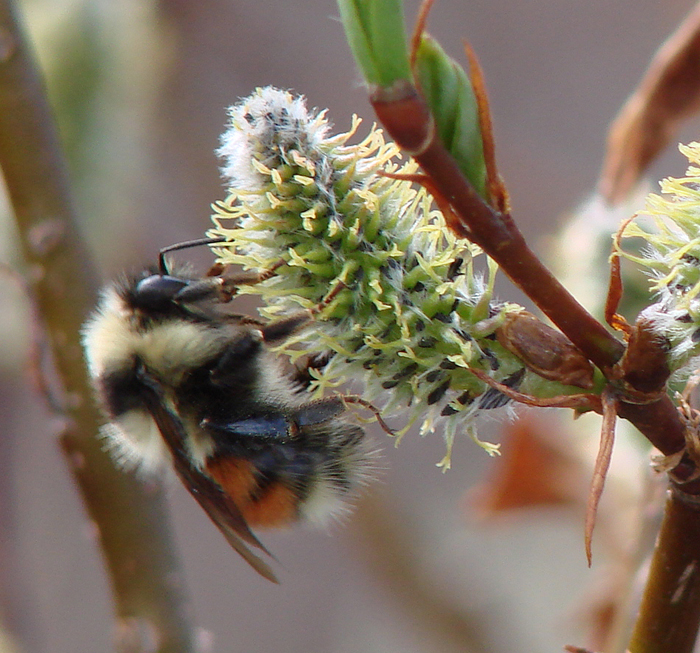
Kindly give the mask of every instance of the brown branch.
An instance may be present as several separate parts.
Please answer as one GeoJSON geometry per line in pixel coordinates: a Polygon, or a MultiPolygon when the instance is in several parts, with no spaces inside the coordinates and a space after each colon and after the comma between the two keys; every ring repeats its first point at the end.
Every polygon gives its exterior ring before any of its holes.
{"type": "Polygon", "coordinates": [[[187,626],[178,566],[174,556],[171,536],[161,491],[138,483],[115,469],[96,437],[99,420],[84,369],[79,333],[87,311],[94,303],[96,274],[77,232],[67,173],[45,92],[23,36],[11,0],[0,0],[0,163],[14,212],[34,297],[43,318],[58,377],[62,383],[63,413],[66,425],[61,442],[89,514],[96,526],[114,591],[119,622],[117,630],[123,641],[135,641],[147,623],[158,642],[158,652],[192,651],[192,636],[187,626]]]}
{"type": "Polygon", "coordinates": [[[682,121],[700,110],[700,86],[697,81],[700,76],[700,6],[699,4],[657,52],[637,89],[629,98],[611,126],[608,138],[607,152],[599,182],[599,192],[610,204],[617,204],[626,198],[647,168],[668,143],[682,121]]]}
{"type": "Polygon", "coordinates": [[[672,489],[667,500],[664,518],[658,539],[636,625],[628,649],[630,653],[692,653],[697,636],[700,617],[700,512],[696,497],[690,497],[672,489]]]}
{"type": "Polygon", "coordinates": [[[602,369],[612,367],[623,353],[624,347],[568,293],[532,252],[509,214],[499,213],[483,201],[462,174],[454,160],[434,132],[428,107],[413,86],[400,82],[400,86],[389,89],[376,89],[371,96],[371,101],[380,120],[397,143],[416,159],[431,180],[434,188],[450,204],[461,220],[461,228],[457,227],[459,234],[478,244],[497,262],[502,269],[570,339],[586,356],[602,369]]]}

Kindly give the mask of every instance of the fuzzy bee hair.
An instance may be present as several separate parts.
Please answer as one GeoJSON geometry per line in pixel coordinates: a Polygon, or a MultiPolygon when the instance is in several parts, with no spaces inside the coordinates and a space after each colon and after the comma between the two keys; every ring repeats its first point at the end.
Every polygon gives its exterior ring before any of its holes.
{"type": "Polygon", "coordinates": [[[367,443],[362,428],[344,418],[345,403],[340,395],[312,401],[301,371],[269,348],[311,321],[309,311],[268,323],[222,310],[222,297],[230,299],[232,282],[219,277],[200,278],[181,268],[170,274],[161,255],[161,269],[123,278],[103,289],[97,308],[84,327],[83,339],[90,376],[108,422],[103,431],[115,459],[125,467],[152,471],[169,461],[184,484],[236,550],[265,578],[276,580],[268,564],[250,550],[249,545],[268,553],[250,528],[276,526],[306,519],[318,521],[347,508],[348,501],[372,474],[374,453],[367,443]]]}

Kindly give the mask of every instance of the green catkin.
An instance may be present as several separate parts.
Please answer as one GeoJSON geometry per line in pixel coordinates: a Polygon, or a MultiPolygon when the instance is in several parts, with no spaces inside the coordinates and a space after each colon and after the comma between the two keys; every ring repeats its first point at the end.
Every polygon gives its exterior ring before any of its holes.
{"type": "Polygon", "coordinates": [[[646,268],[651,276],[651,289],[657,301],[642,311],[643,315],[653,323],[655,330],[670,342],[668,359],[672,369],[682,375],[696,371],[700,352],[700,167],[700,143],[678,146],[691,164],[682,178],[666,178],[661,183],[661,195],[651,194],[647,197],[646,207],[638,216],[651,218],[652,224],[631,223],[624,231],[624,237],[641,237],[647,242],[641,254],[621,253],[629,259],[646,268]]]}
{"type": "Polygon", "coordinates": [[[403,419],[400,435],[418,421],[422,435],[441,427],[449,450],[440,465],[448,469],[454,435],[466,431],[492,456],[499,446],[477,440],[474,417],[508,403],[503,395],[485,386],[466,368],[473,367],[489,371],[494,379],[544,397],[562,393],[562,387],[525,371],[522,362],[497,343],[492,335],[508,313],[522,311],[520,306],[492,301],[494,266],[489,262],[487,280],[474,271],[474,259],[482,254],[477,246],[455,237],[446,227],[441,213],[433,209],[427,192],[380,173],[415,173],[413,161],[398,167],[399,150],[374,127],[360,144],[347,145],[360,123],[356,116],[348,133],[332,136],[324,112],[308,112],[303,98],[266,86],[230,109],[231,124],[222,138],[223,175],[229,187],[229,196],[214,205],[212,236],[225,236],[228,243],[213,245],[220,262],[257,270],[268,270],[281,259],[286,262],[266,281],[239,290],[261,296],[263,317],[271,319],[317,305],[332,293],[337,293],[311,326],[289,340],[280,348],[293,359],[307,353],[333,352],[327,366],[314,373],[312,389],[321,395],[350,380],[363,382],[363,397],[381,408],[385,418],[403,419]]]}

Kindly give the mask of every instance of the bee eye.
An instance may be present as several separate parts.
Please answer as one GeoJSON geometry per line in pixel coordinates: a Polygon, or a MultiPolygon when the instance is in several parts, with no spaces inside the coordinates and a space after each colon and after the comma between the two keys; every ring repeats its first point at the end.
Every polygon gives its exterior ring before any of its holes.
{"type": "Polygon", "coordinates": [[[165,275],[152,275],[138,282],[134,289],[134,305],[139,308],[152,309],[157,310],[162,309],[172,303],[173,299],[178,292],[188,285],[188,281],[174,277],[165,275]]]}

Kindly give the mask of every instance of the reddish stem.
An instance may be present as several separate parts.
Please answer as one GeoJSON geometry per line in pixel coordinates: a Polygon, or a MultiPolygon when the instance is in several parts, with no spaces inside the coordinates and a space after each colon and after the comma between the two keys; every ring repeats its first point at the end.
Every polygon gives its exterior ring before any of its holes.
{"type": "MultiPolygon", "coordinates": [[[[583,308],[549,271],[528,247],[523,236],[508,213],[501,213],[484,202],[461,172],[453,158],[437,137],[429,109],[415,88],[407,82],[400,82],[392,88],[374,88],[370,99],[381,122],[398,145],[415,158],[431,181],[431,186],[440,197],[440,201],[450,205],[458,219],[451,221],[450,226],[457,234],[474,242],[496,261],[509,278],[523,291],[582,352],[608,376],[625,351],[625,346],[583,308]]],[[[620,388],[618,415],[629,420],[664,454],[669,455],[682,450],[685,445],[683,426],[670,399],[665,396],[647,403],[629,403],[625,401],[624,389],[620,388]]]]}
{"type": "Polygon", "coordinates": [[[509,214],[497,212],[483,201],[462,174],[453,158],[434,133],[428,107],[412,86],[404,84],[399,88],[393,88],[389,94],[383,89],[378,89],[372,94],[371,101],[380,120],[397,143],[411,154],[430,177],[434,188],[453,208],[460,217],[464,228],[460,234],[478,244],[493,258],[516,285],[522,289],[592,362],[602,369],[611,368],[623,354],[624,346],[618,341],[574,299],[532,252],[509,214]]]}

